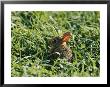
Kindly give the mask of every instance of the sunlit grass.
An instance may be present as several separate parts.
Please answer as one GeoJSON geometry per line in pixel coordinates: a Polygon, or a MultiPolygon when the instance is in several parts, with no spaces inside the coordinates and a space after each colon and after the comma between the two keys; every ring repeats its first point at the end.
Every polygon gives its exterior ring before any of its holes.
{"type": "Polygon", "coordinates": [[[11,13],[11,43],[12,41],[11,48],[11,76],[14,77],[23,77],[27,76],[28,77],[48,77],[59,76],[57,77],[77,76],[81,77],[88,76],[99,76],[100,74],[100,62],[99,64],[100,58],[100,26],[99,22],[100,16],[99,12],[93,11],[95,12],[77,12],[79,11],[73,12],[47,12],[29,11],[31,12],[22,11],[16,12],[18,11],[15,11],[11,13]],[[74,59],[72,63],[67,62],[65,58],[63,59],[57,58],[52,65],[48,62],[50,61],[48,57],[49,53],[50,45],[49,41],[52,37],[59,36],[68,31],[72,33],[74,35],[73,36],[68,44],[68,45],[71,49],[72,50],[74,59]]]}

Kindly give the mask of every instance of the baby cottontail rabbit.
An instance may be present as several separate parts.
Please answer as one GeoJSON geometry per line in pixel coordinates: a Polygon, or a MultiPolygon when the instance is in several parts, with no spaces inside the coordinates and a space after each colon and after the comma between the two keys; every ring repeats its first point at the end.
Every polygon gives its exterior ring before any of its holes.
{"type": "Polygon", "coordinates": [[[63,58],[66,58],[70,63],[72,59],[72,52],[70,48],[68,47],[66,43],[68,42],[71,37],[71,33],[69,32],[65,32],[67,33],[64,33],[62,37],[56,37],[52,39],[51,43],[52,47],[51,50],[51,54],[49,55],[55,55],[53,56],[57,55],[61,58],[65,57],[63,58]]]}

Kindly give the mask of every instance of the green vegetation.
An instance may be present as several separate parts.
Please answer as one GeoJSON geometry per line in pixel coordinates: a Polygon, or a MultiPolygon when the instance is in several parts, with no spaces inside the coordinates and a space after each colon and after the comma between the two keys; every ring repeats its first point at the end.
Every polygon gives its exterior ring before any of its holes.
{"type": "Polygon", "coordinates": [[[11,65],[11,76],[14,77],[75,77],[73,76],[82,77],[92,77],[99,76],[100,74],[100,27],[99,21],[100,23],[100,13],[96,11],[68,11],[62,12],[64,11],[56,12],[52,11],[48,12],[34,11],[13,11],[11,14],[11,65]],[[68,31],[70,32],[74,35],[73,36],[68,44],[72,51],[74,56],[74,59],[72,63],[67,62],[67,61],[64,57],[64,59],[57,58],[54,62],[55,63],[51,64],[48,62],[50,61],[48,57],[49,53],[50,45],[49,41],[52,37],[59,36],[68,31]]]}

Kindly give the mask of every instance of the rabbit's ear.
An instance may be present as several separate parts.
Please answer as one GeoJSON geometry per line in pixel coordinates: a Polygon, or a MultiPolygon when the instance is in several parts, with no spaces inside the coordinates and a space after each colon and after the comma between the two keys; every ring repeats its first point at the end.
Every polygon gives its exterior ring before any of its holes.
{"type": "Polygon", "coordinates": [[[71,33],[69,32],[67,32],[63,34],[62,40],[63,42],[67,42],[71,37],[71,33]]]}

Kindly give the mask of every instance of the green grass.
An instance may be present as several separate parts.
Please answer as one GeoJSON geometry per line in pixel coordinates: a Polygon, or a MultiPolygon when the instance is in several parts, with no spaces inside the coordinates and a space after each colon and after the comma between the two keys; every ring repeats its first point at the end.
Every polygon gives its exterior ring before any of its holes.
{"type": "Polygon", "coordinates": [[[75,77],[73,76],[80,77],[93,77],[100,76],[100,27],[100,23],[99,25],[100,19],[100,13],[97,11],[66,11],[55,12],[49,11],[51,12],[37,11],[13,11],[11,14],[11,65],[11,76],[14,77],[75,77]],[[48,58],[50,46],[49,40],[53,37],[57,36],[61,36],[64,33],[70,31],[73,35],[68,45],[71,49],[73,53],[74,57],[73,62],[71,63],[67,62],[65,58],[63,59],[57,58],[52,65],[49,62],[49,58],[48,58]]]}

